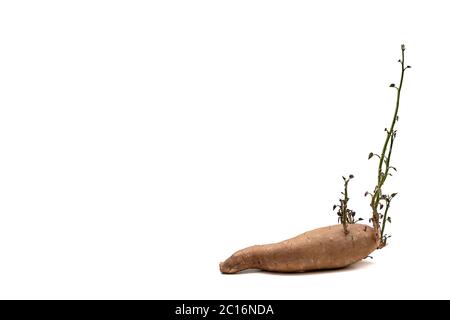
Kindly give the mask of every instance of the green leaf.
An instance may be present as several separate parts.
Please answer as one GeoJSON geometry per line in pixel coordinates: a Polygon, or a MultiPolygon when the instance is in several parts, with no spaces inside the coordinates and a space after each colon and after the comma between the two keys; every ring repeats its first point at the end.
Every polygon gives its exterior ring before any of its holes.
{"type": "Polygon", "coordinates": [[[368,158],[369,159],[371,159],[373,156],[374,155],[373,152],[370,152],[368,158]]]}

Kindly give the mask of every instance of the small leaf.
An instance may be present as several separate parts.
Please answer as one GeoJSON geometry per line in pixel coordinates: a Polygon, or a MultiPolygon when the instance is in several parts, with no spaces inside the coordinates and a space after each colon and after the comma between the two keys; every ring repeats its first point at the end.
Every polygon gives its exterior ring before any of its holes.
{"type": "Polygon", "coordinates": [[[333,205],[333,211],[336,209],[337,205],[333,205]]]}
{"type": "Polygon", "coordinates": [[[391,217],[388,217],[387,220],[390,224],[391,222],[391,217]]]}
{"type": "Polygon", "coordinates": [[[397,169],[394,167],[389,167],[392,169],[397,172],[397,169]]]}
{"type": "Polygon", "coordinates": [[[391,196],[391,198],[393,198],[398,194],[396,193],[392,193],[391,196]]]}
{"type": "Polygon", "coordinates": [[[404,50],[406,49],[404,44],[401,45],[401,50],[405,51],[404,50]]]}
{"type": "Polygon", "coordinates": [[[384,205],[382,204],[380,204],[380,210],[383,209],[384,205]]]}
{"type": "Polygon", "coordinates": [[[346,180],[346,179],[343,175],[342,177],[345,182],[346,180]]]}
{"type": "Polygon", "coordinates": [[[374,155],[373,152],[370,152],[368,158],[369,159],[371,159],[373,156],[374,155]]]}
{"type": "Polygon", "coordinates": [[[396,121],[398,121],[399,120],[399,116],[397,115],[396,117],[396,121]]]}
{"type": "Polygon", "coordinates": [[[392,83],[388,86],[391,87],[395,87],[395,85],[396,84],[392,83]]]}
{"type": "Polygon", "coordinates": [[[369,193],[367,190],[364,195],[366,197],[369,193]]]}
{"type": "Polygon", "coordinates": [[[405,68],[411,68],[411,66],[409,65],[405,68]]]}
{"type": "Polygon", "coordinates": [[[354,175],[350,174],[349,179],[353,179],[354,177],[354,175]]]}

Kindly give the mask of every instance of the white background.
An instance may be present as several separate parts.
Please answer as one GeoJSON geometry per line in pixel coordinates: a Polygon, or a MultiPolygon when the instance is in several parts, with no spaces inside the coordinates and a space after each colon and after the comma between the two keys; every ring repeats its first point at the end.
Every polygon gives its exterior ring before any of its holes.
{"type": "Polygon", "coordinates": [[[127,298],[148,299],[171,298],[287,298],[450,298],[449,222],[450,52],[448,8],[445,1],[304,1],[238,1],[2,1],[0,5],[0,298],[127,298]],[[405,42],[407,63],[413,66],[406,74],[393,162],[399,172],[386,184],[386,191],[399,193],[392,205],[392,238],[389,247],[374,254],[374,259],[341,271],[291,275],[252,273],[230,276],[220,275],[217,264],[236,250],[252,244],[279,241],[313,228],[336,223],[336,217],[331,210],[342,188],[341,175],[356,175],[350,186],[352,207],[367,220],[370,210],[363,193],[375,186],[376,160],[367,161],[369,151],[379,152],[394,108],[395,91],[387,85],[398,80],[400,44],[405,42]]]}

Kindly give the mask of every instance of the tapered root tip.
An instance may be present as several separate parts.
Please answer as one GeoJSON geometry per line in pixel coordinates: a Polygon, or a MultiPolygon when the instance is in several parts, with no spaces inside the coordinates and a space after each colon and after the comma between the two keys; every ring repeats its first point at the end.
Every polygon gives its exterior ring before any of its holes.
{"type": "Polygon", "coordinates": [[[221,262],[219,265],[220,272],[224,274],[233,274],[238,272],[240,270],[231,267],[228,265],[226,261],[225,262],[221,262]]]}
{"type": "Polygon", "coordinates": [[[224,262],[220,262],[219,267],[221,273],[225,274],[229,273],[228,270],[229,269],[225,267],[224,262]]]}

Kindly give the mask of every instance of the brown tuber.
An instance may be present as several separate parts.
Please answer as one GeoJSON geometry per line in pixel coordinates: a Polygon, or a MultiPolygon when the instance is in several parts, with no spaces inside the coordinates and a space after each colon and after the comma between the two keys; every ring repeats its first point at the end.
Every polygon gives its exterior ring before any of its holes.
{"type": "Polygon", "coordinates": [[[315,270],[332,269],[342,268],[350,265],[366,257],[378,247],[378,243],[373,228],[366,225],[358,224],[351,224],[347,226],[348,234],[345,233],[341,224],[312,230],[290,239],[278,243],[252,246],[238,251],[226,260],[220,264],[220,272],[229,274],[236,273],[248,269],[257,269],[275,272],[303,272],[315,270]]]}

